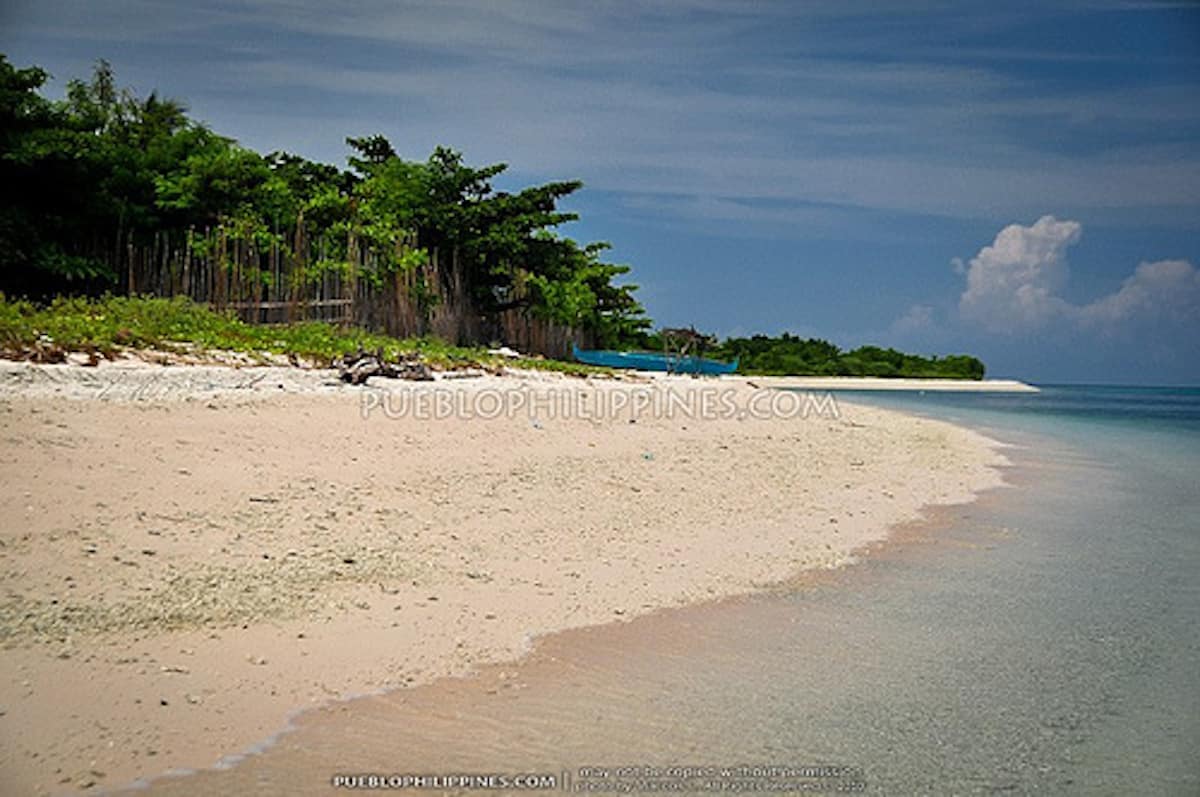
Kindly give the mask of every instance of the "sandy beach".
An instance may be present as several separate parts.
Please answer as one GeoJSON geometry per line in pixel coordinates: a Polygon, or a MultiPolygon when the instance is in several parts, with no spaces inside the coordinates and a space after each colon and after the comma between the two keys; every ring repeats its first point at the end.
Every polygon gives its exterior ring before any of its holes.
{"type": "Polygon", "coordinates": [[[817,377],[783,376],[779,377],[753,377],[750,381],[761,387],[798,390],[938,392],[997,393],[1039,393],[1038,387],[1017,380],[1001,379],[968,380],[954,379],[928,379],[861,377],[817,377]]]}
{"type": "Polygon", "coordinates": [[[297,711],[360,694],[409,686],[520,656],[538,635],[761,589],[810,568],[836,567],[930,505],[959,503],[999,483],[1003,454],[986,437],[948,424],[821,398],[805,406],[737,380],[704,381],[681,378],[623,381],[525,373],[357,388],[339,385],[331,372],[283,368],[164,367],[139,363],[105,364],[98,368],[0,363],[0,569],[4,586],[0,598],[0,783],[5,793],[65,793],[115,787],[171,770],[209,767],[276,734],[297,711]]]}

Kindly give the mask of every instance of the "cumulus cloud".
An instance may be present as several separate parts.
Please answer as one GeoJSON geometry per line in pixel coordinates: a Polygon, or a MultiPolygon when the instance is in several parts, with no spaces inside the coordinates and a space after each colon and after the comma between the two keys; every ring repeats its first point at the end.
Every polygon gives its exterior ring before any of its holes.
{"type": "Polygon", "coordinates": [[[1187,260],[1166,260],[1141,263],[1119,290],[1085,305],[1072,304],[1059,295],[1069,277],[1066,250],[1082,235],[1082,224],[1045,215],[1029,227],[1014,223],[1005,228],[967,264],[957,261],[955,271],[966,272],[967,284],[958,304],[963,318],[978,323],[991,331],[1016,334],[1038,330],[1051,322],[1065,320],[1086,328],[1114,328],[1118,325],[1153,318],[1181,320],[1200,318],[1200,272],[1187,260]]]}
{"type": "Polygon", "coordinates": [[[1165,316],[1172,320],[1194,319],[1200,317],[1200,272],[1187,260],[1164,260],[1141,263],[1117,292],[1078,309],[1077,316],[1086,325],[1111,325],[1139,317],[1165,316]]]}
{"type": "Polygon", "coordinates": [[[1082,227],[1077,221],[1060,221],[1047,214],[1030,227],[1012,224],[1002,230],[991,245],[983,248],[967,265],[967,287],[960,299],[960,310],[965,318],[978,322],[995,331],[1018,331],[1039,327],[1066,310],[1066,303],[1055,295],[1067,281],[1066,249],[1080,238],[1082,227]]]}

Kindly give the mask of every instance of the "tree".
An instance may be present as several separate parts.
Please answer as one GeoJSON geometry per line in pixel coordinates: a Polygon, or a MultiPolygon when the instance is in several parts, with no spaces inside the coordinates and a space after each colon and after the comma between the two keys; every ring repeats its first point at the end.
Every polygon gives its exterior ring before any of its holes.
{"type": "Polygon", "coordinates": [[[578,244],[555,230],[577,216],[558,209],[559,201],[582,187],[578,181],[551,182],[512,192],[494,191],[493,181],[507,165],[468,166],[460,152],[438,146],[425,161],[405,161],[382,134],[349,139],[348,171],[280,151],[262,156],[190,119],[183,103],[151,93],[142,99],[117,85],[111,65],[99,60],[89,81],[71,80],[63,100],[51,103],[38,93],[48,76],[40,68],[16,69],[0,56],[0,177],[11,187],[0,209],[0,254],[4,259],[0,291],[45,294],[66,290],[98,291],[119,285],[119,276],[134,286],[135,262],[161,270],[150,282],[177,284],[179,275],[162,271],[195,256],[222,269],[236,264],[235,280],[273,280],[283,251],[301,283],[319,283],[332,272],[366,282],[374,291],[389,286],[425,318],[449,296],[463,316],[496,320],[507,312],[590,332],[596,339],[615,343],[643,333],[649,323],[634,296],[635,286],[615,283],[630,269],[600,259],[608,244],[578,244]]]}
{"type": "Polygon", "coordinates": [[[0,284],[5,290],[38,294],[47,292],[55,284],[107,281],[113,274],[103,261],[81,250],[79,239],[107,211],[93,187],[104,178],[102,142],[94,135],[95,125],[103,123],[102,115],[90,113],[86,119],[69,114],[68,106],[49,103],[37,93],[49,75],[38,67],[15,69],[0,55],[0,165],[0,180],[6,189],[0,205],[0,255],[4,268],[0,284]]]}

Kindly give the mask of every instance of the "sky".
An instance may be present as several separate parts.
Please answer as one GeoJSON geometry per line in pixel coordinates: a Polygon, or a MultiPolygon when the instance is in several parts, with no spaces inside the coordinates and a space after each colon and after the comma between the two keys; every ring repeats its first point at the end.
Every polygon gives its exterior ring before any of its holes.
{"type": "Polygon", "coordinates": [[[647,0],[643,2],[539,0],[317,1],[0,0],[0,48],[17,67],[37,64],[54,75],[44,93],[60,97],[66,79],[88,76],[96,58],[111,61],[120,84],[184,100],[194,118],[260,152],[282,150],[345,166],[345,137],[383,133],[404,158],[424,160],[439,143],[460,150],[470,164],[508,163],[497,188],[511,190],[552,180],[581,179],[586,187],[563,204],[582,218],[559,231],[579,241],[609,241],[655,323],[733,335],[792,333],[825,338],[845,347],[873,344],[930,354],[972,353],[984,359],[990,375],[1035,382],[1200,384],[1200,3],[1123,0],[1015,2],[647,0]]]}

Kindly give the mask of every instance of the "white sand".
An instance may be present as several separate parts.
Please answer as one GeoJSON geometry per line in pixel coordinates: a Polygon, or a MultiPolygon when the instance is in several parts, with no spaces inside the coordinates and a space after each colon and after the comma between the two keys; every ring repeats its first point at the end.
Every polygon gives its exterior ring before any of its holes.
{"type": "Polygon", "coordinates": [[[976,381],[968,380],[855,377],[749,377],[750,381],[762,387],[814,390],[935,392],[982,392],[1023,393],[1040,392],[1037,387],[1016,380],[988,379],[976,381]]]}
{"type": "Polygon", "coordinates": [[[736,380],[589,381],[540,375],[392,384],[386,394],[365,392],[331,383],[331,373],[282,368],[240,369],[106,364],[97,369],[4,363],[0,365],[0,641],[0,792],[47,793],[117,785],[174,768],[207,767],[268,737],[296,710],[365,691],[403,687],[520,655],[536,635],[757,589],[808,568],[836,566],[928,505],[969,501],[976,491],[999,484],[1003,458],[989,440],[953,425],[842,403],[838,416],[759,418],[772,399],[736,380]],[[653,401],[706,393],[726,402],[722,410],[669,417],[653,401]],[[417,419],[408,401],[440,392],[462,402],[457,417],[417,419]],[[508,402],[497,419],[462,418],[462,407],[478,415],[494,401],[508,402]],[[538,419],[511,404],[532,396],[542,403],[538,419]],[[548,417],[553,402],[589,417],[548,417]]]}

